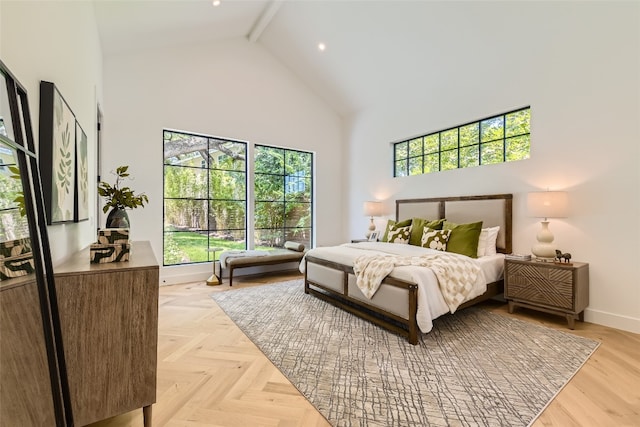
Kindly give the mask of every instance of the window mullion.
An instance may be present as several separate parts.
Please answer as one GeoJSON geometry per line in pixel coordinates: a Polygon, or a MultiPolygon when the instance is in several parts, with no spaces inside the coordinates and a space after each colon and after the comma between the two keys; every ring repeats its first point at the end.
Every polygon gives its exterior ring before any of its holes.
{"type": "Polygon", "coordinates": [[[247,163],[246,170],[247,168],[246,185],[246,197],[247,213],[244,218],[246,222],[245,227],[246,231],[245,240],[246,247],[251,250],[255,248],[255,191],[254,187],[255,161],[255,144],[247,144],[247,163]]]}

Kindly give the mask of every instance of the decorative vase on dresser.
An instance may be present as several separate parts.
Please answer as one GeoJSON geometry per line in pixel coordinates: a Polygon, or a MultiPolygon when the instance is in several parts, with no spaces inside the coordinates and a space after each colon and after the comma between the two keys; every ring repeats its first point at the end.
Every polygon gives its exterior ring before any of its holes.
{"type": "Polygon", "coordinates": [[[106,228],[129,228],[130,223],[129,222],[129,218],[127,213],[125,209],[119,208],[113,208],[109,213],[106,220],[106,228]]]}

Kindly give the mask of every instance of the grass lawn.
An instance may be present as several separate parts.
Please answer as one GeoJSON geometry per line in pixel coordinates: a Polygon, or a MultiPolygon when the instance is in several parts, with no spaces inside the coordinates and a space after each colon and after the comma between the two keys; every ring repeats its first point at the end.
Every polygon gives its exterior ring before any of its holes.
{"type": "MultiPolygon", "coordinates": [[[[174,264],[204,262],[211,262],[213,253],[207,251],[208,247],[214,248],[215,247],[225,250],[245,250],[245,243],[210,237],[204,234],[188,232],[175,232],[170,234],[174,250],[179,252],[177,261],[174,254],[174,260],[169,264],[174,264]]],[[[274,249],[269,247],[256,247],[256,249],[265,250],[274,249]]],[[[165,253],[165,265],[168,265],[167,260],[172,258],[165,253]]],[[[222,250],[215,253],[217,259],[219,259],[222,250]]],[[[166,253],[168,245],[165,239],[165,251],[166,253]]],[[[166,231],[174,231],[170,229],[166,231]]]]}

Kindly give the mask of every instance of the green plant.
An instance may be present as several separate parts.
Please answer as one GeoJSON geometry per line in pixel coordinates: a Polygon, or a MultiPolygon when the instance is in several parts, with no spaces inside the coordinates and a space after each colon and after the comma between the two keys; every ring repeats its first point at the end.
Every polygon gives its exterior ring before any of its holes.
{"type": "Polygon", "coordinates": [[[98,194],[106,199],[106,203],[103,208],[103,212],[106,213],[110,208],[125,209],[127,208],[132,209],[139,207],[144,207],[144,203],[148,203],[148,198],[146,194],[142,193],[137,195],[127,186],[121,187],[122,181],[130,175],[128,172],[128,166],[121,166],[116,169],[116,180],[113,186],[103,181],[98,184],[98,194]]]}

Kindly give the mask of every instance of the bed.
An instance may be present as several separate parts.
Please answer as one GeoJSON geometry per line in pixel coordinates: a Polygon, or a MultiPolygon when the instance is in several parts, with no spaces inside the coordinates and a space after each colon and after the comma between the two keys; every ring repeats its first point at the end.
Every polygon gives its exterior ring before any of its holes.
{"type": "MultiPolygon", "coordinates": [[[[418,219],[454,224],[466,224],[482,222],[482,236],[480,246],[486,243],[486,230],[496,230],[495,247],[483,248],[482,256],[472,257],[424,248],[419,244],[408,244],[381,242],[348,243],[332,247],[320,247],[309,250],[301,261],[300,269],[304,274],[305,293],[312,295],[407,338],[411,344],[417,344],[419,332],[426,333],[431,330],[433,320],[446,313],[451,313],[501,294],[503,290],[503,267],[504,254],[512,252],[512,194],[506,194],[396,200],[395,222],[402,224],[412,221],[414,225],[419,223],[418,219]],[[443,262],[441,258],[462,263],[477,273],[464,283],[465,291],[463,296],[458,293],[453,302],[451,295],[440,286],[438,277],[442,278],[443,262]],[[390,270],[369,299],[370,289],[361,287],[364,275],[357,279],[354,271],[360,274],[367,261],[383,263],[390,270]],[[427,267],[419,265],[422,259],[435,259],[435,266],[427,267]],[[389,267],[389,262],[396,263],[389,267]]],[[[455,227],[449,236],[456,234],[455,227]]]]}

